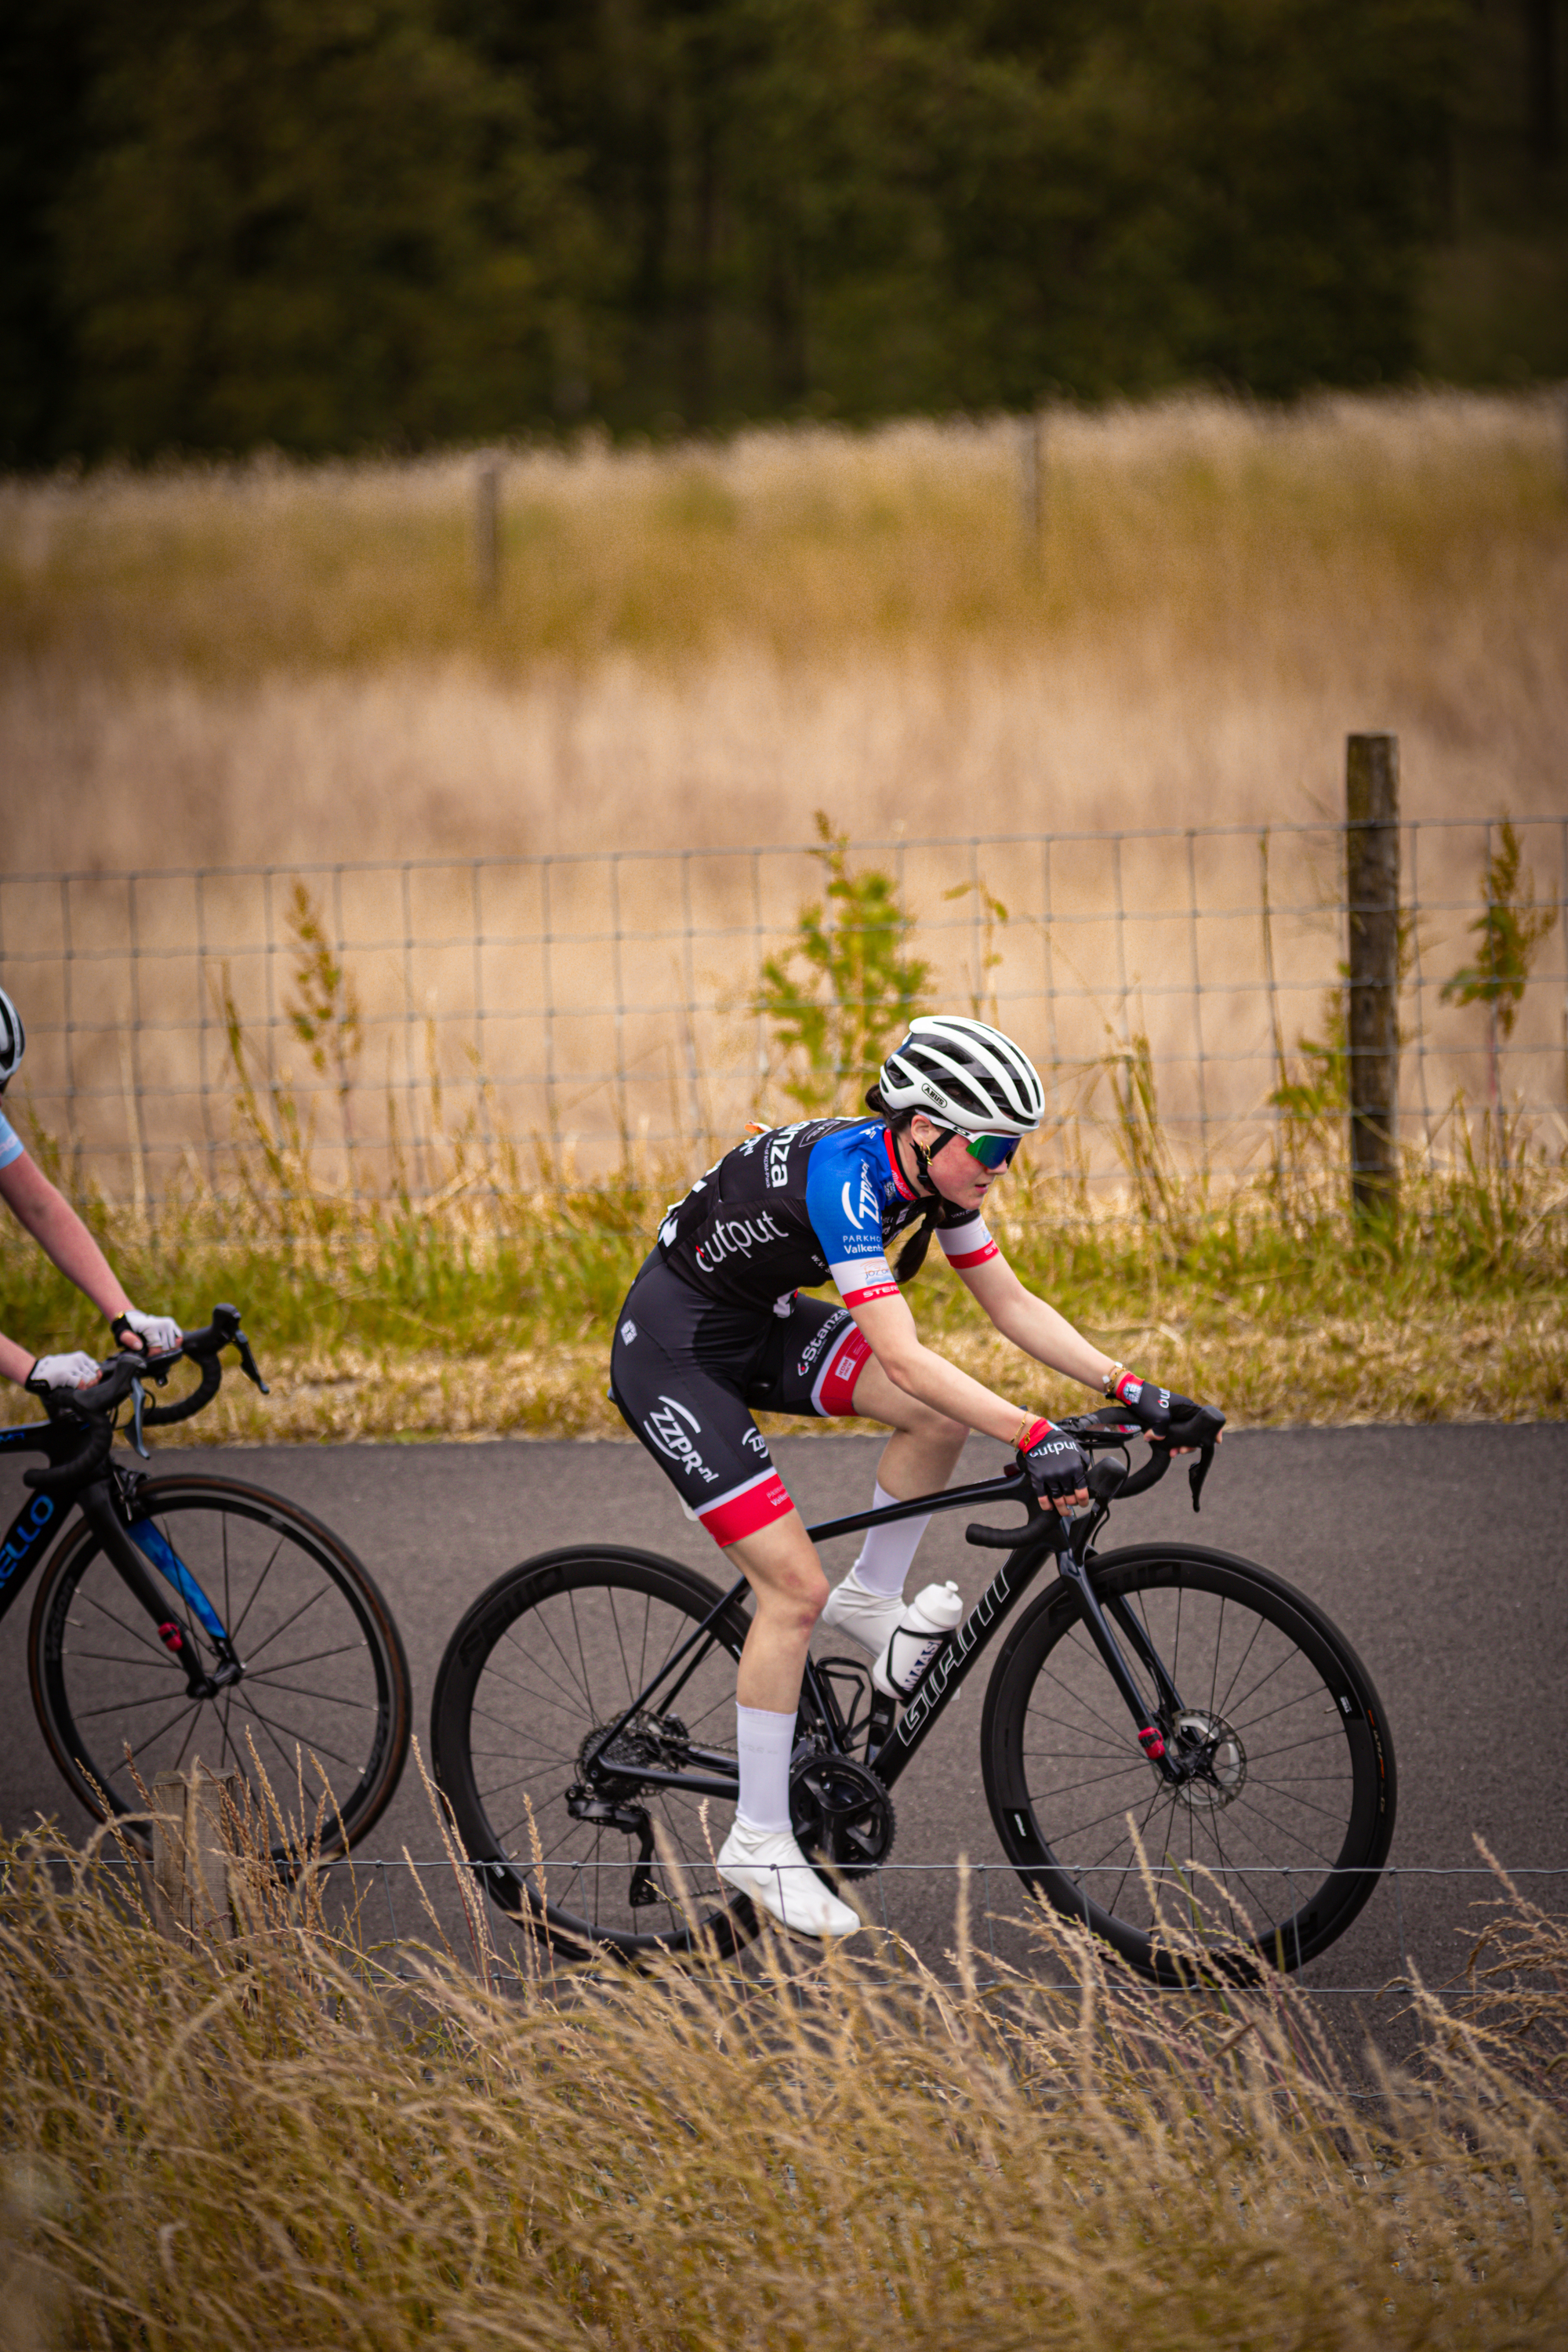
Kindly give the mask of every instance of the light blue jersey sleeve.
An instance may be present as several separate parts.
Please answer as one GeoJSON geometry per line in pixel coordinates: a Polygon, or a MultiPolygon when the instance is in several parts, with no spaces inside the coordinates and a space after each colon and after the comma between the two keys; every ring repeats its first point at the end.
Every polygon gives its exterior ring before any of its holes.
{"type": "Polygon", "coordinates": [[[4,1169],[24,1154],[24,1146],[2,1111],[0,1111],[0,1169],[4,1169]]]}

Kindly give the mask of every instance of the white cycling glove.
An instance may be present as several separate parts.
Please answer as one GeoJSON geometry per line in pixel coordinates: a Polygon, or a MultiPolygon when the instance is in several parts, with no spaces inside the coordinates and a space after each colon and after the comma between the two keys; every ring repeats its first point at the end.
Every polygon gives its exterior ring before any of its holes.
{"type": "Polygon", "coordinates": [[[114,1318],[111,1328],[117,1339],[124,1345],[123,1334],[128,1330],[142,1340],[147,1353],[164,1353],[178,1348],[182,1339],[181,1327],[174,1319],[167,1317],[144,1315],[133,1307],[128,1307],[123,1314],[114,1318]]]}
{"type": "Polygon", "coordinates": [[[28,1381],[53,1389],[79,1389],[94,1383],[100,1377],[100,1364],[85,1352],[78,1351],[69,1354],[41,1356],[35,1361],[28,1381]]]}

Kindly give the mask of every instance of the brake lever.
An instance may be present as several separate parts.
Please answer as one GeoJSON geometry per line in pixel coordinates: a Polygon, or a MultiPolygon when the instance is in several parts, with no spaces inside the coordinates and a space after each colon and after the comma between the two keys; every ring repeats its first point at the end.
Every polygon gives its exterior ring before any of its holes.
{"type": "Polygon", "coordinates": [[[1188,1474],[1194,1514],[1201,1511],[1201,1492],[1215,1457],[1215,1446],[1212,1441],[1201,1448],[1199,1461],[1190,1465],[1188,1474]]]}
{"type": "Polygon", "coordinates": [[[241,1329],[235,1332],[233,1341],[238,1352],[242,1370],[264,1396],[271,1392],[260,1373],[247,1338],[241,1329]]]}
{"type": "Polygon", "coordinates": [[[141,1376],[134,1376],[131,1383],[132,1404],[132,1442],[135,1451],[142,1459],[148,1461],[151,1457],[142,1434],[142,1416],[144,1398],[143,1383],[141,1376]]]}

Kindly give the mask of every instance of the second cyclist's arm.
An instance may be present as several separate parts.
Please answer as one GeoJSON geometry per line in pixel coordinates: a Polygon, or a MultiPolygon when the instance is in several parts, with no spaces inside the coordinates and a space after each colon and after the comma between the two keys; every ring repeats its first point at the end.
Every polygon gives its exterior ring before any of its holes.
{"type": "Polygon", "coordinates": [[[0,1196],[56,1265],[110,1322],[130,1307],[129,1297],[81,1218],[25,1152],[0,1170],[0,1196]]]}
{"type": "Polygon", "coordinates": [[[1038,1362],[1100,1392],[1115,1361],[1086,1339],[1058,1311],[1027,1290],[1005,1259],[995,1253],[981,1263],[955,1269],[998,1332],[1038,1362]]]}

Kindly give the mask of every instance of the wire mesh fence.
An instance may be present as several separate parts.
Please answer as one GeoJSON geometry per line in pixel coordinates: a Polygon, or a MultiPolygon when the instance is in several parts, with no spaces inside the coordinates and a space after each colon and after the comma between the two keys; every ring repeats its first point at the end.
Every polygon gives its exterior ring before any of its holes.
{"type": "MultiPolygon", "coordinates": [[[[847,845],[844,871],[886,876],[892,915],[867,916],[865,897],[825,890],[825,851],[808,846],[348,865],[8,876],[0,879],[0,974],[28,1024],[22,1108],[110,1198],[153,1201],[184,1180],[226,1186],[260,1130],[289,1137],[320,1181],[357,1195],[427,1194],[447,1179],[458,1136],[489,1166],[509,1139],[591,1176],[648,1147],[705,1150],[728,1139],[748,1116],[784,1119],[839,1072],[812,1068],[779,1010],[787,992],[826,1010],[866,959],[844,951],[856,924],[877,930],[876,951],[921,964],[924,1003],[972,1010],[1016,1034],[1043,1068],[1060,1164],[1094,1180],[1118,1174],[1118,1124],[1150,1118],[1190,1163],[1242,1171],[1268,1150],[1297,1087],[1332,1114],[1335,1056],[1342,1073],[1346,940],[1345,827],[1313,825],[889,839],[847,845]]],[[[1454,1097],[1542,1120],[1559,1149],[1568,1133],[1568,816],[1515,820],[1516,875],[1499,898],[1500,819],[1402,825],[1399,1140],[1439,1156],[1454,1097]]]]}
{"type": "MultiPolygon", "coordinates": [[[[1287,1972],[1331,2013],[1353,2017],[1392,2054],[1406,2055],[1420,2032],[1402,1994],[1416,1983],[1447,2005],[1527,1990],[1528,1971],[1488,1953],[1474,1981],[1468,1965],[1485,1926],[1526,1906],[1542,1916],[1558,1916],[1568,1888],[1568,1866],[1531,1864],[1500,1871],[1478,1863],[1465,1865],[1391,1864],[1370,1874],[1377,1884],[1344,1937],[1298,1969],[1286,1953],[1287,1972]]],[[[959,1916],[965,1917],[965,1977],[978,1991],[1025,1986],[1077,1996],[1085,1980],[1077,1951],[1050,1931],[1047,1914],[1003,1863],[950,1860],[883,1864],[845,1887],[869,1932],[863,1958],[911,1953],[941,1982],[953,1986],[959,1916]]],[[[528,1911],[509,1913],[458,1889],[451,1853],[417,1857],[362,1854],[319,1864],[327,1920],[398,1973],[420,1974],[429,1953],[444,1953],[521,1990],[550,1979],[567,1987],[582,1962],[557,1957],[528,1911]]],[[[1173,1948],[1191,1948],[1192,1906],[1226,1904],[1232,1877],[1277,1880],[1289,1889],[1300,1868],[1248,1864],[1247,1874],[1151,1862],[1148,1872],[1173,1924],[1173,1948]]],[[[604,1861],[544,1874],[546,1897],[592,1916],[595,1904],[584,1886],[598,1872],[625,1882],[627,1864],[604,1861]]],[[[1074,1877],[1089,1895],[1126,1876],[1120,1864],[1082,1869],[1074,1877]]],[[[99,1866],[116,1878],[140,1877],[144,1866],[100,1850],[99,1866]]],[[[675,1930],[684,1920],[677,1899],[657,1912],[675,1930]]],[[[762,1953],[743,1946],[737,1964],[743,1976],[762,1953]]],[[[775,1985],[777,1965],[769,1958],[761,1975],[775,1985]]]]}

